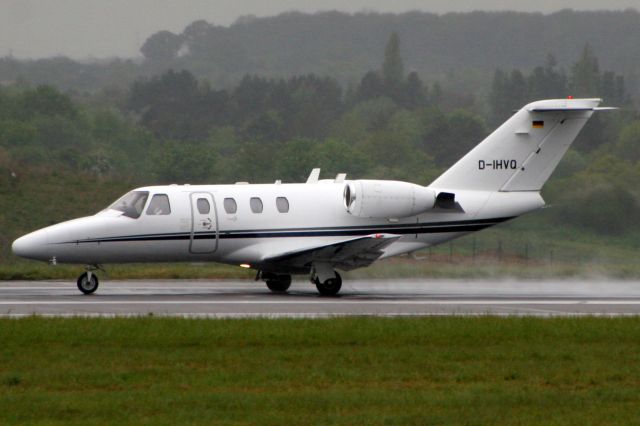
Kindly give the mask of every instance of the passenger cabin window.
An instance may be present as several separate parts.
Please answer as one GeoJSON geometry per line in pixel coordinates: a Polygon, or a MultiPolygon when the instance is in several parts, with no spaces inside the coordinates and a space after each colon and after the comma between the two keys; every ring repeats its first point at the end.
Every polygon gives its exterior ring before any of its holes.
{"type": "Polygon", "coordinates": [[[149,193],[146,191],[132,191],[123,196],[107,208],[107,210],[115,210],[123,212],[123,215],[131,218],[136,219],[140,216],[146,203],[149,193]]]}
{"type": "Polygon", "coordinates": [[[223,202],[224,209],[227,214],[235,214],[237,211],[237,204],[234,198],[225,198],[223,202]]]}
{"type": "Polygon", "coordinates": [[[276,200],[276,204],[277,208],[280,213],[287,213],[289,210],[289,203],[286,197],[277,197],[276,200]]]}
{"type": "Polygon", "coordinates": [[[252,197],[250,200],[250,207],[253,213],[262,213],[263,209],[263,204],[261,199],[257,197],[252,197]]]}
{"type": "Polygon", "coordinates": [[[168,195],[164,194],[155,194],[152,198],[146,211],[146,215],[170,215],[171,211],[168,195]]]}
{"type": "Polygon", "coordinates": [[[209,214],[210,212],[210,204],[208,200],[204,198],[198,198],[196,203],[197,205],[197,209],[200,214],[209,214]]]}

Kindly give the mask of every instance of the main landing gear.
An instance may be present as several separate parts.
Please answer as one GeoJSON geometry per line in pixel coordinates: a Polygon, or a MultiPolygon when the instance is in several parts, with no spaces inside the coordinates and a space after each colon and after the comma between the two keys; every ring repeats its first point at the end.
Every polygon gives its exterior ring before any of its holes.
{"type": "Polygon", "coordinates": [[[322,282],[320,277],[317,275],[312,278],[312,283],[314,283],[319,293],[324,296],[333,296],[337,295],[341,288],[342,284],[342,279],[340,275],[337,271],[334,271],[335,276],[333,277],[325,278],[322,282]]]}
{"type": "Polygon", "coordinates": [[[285,274],[279,274],[264,272],[260,272],[259,277],[264,280],[267,286],[272,292],[277,293],[285,293],[289,288],[291,284],[292,280],[291,275],[285,274]]]}
{"type": "Polygon", "coordinates": [[[79,276],[77,280],[77,287],[83,294],[88,295],[94,293],[97,289],[99,285],[99,281],[98,276],[93,271],[101,269],[97,266],[87,266],[86,271],[79,276]]]}
{"type": "MultiPolygon", "coordinates": [[[[320,268],[316,268],[310,278],[311,283],[315,285],[321,296],[335,296],[340,291],[342,284],[342,279],[339,273],[333,269],[327,270],[323,270],[320,274],[320,268]]],[[[271,292],[276,293],[286,293],[290,287],[292,280],[291,274],[278,274],[270,272],[265,272],[259,271],[255,280],[263,280],[271,292]]]]}

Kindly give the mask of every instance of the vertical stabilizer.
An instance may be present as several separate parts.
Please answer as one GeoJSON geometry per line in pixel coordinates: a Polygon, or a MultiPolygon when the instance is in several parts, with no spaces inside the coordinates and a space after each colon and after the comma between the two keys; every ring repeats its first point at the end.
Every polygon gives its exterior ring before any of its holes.
{"type": "Polygon", "coordinates": [[[538,101],[527,105],[516,113],[478,145],[433,182],[430,186],[437,188],[503,191],[539,191],[556,167],[580,131],[597,108],[602,99],[560,99],[538,101]]]}

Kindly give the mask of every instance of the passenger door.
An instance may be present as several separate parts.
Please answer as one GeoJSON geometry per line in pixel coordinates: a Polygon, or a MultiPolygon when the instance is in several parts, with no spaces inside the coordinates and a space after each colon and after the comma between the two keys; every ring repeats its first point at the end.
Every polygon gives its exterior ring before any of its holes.
{"type": "Polygon", "coordinates": [[[213,195],[209,193],[201,192],[190,194],[192,222],[190,243],[189,250],[192,253],[202,254],[203,253],[212,253],[216,251],[218,244],[218,224],[216,207],[213,195]]]}

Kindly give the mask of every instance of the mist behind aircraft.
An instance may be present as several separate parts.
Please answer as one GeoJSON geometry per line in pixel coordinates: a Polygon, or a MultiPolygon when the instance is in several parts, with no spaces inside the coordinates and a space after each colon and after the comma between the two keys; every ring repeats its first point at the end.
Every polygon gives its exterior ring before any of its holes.
{"type": "Polygon", "coordinates": [[[0,56],[13,56],[17,58],[38,58],[56,56],[68,56],[74,58],[139,57],[139,48],[148,36],[160,30],[179,32],[187,25],[195,20],[204,19],[218,25],[231,25],[238,17],[247,15],[268,16],[290,11],[312,12],[334,10],[354,13],[363,11],[400,13],[415,10],[438,13],[484,10],[491,11],[508,10],[549,13],[566,8],[581,10],[618,10],[638,7],[637,0],[541,0],[537,2],[509,2],[507,7],[501,0],[398,0],[391,2],[380,0],[356,0],[349,2],[334,0],[319,1],[305,0],[275,0],[268,2],[257,0],[241,0],[234,2],[218,0],[137,0],[133,2],[122,0],[59,0],[48,2],[33,0],[6,0],[0,3],[0,56]]]}

